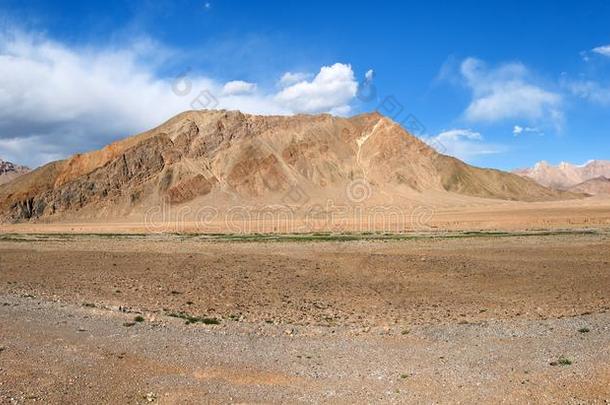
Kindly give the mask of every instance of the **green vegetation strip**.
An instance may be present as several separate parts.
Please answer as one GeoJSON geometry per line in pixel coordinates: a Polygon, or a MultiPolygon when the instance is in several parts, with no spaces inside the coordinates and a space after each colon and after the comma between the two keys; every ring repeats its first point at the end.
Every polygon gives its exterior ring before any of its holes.
{"type": "Polygon", "coordinates": [[[170,312],[165,315],[172,317],[184,319],[186,324],[190,324],[201,323],[208,325],[216,325],[220,324],[220,320],[216,318],[203,317],[195,316],[182,312],[170,312]]]}

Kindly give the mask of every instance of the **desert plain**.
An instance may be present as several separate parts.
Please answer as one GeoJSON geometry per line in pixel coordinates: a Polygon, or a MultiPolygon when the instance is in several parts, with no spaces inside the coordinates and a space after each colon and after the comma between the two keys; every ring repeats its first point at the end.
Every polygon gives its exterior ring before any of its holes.
{"type": "Polygon", "coordinates": [[[439,210],[426,221],[427,228],[398,233],[350,230],[296,234],[236,233],[151,233],[128,224],[90,224],[6,225],[0,238],[0,403],[567,403],[607,403],[610,399],[610,215],[607,199],[593,199],[559,203],[502,204],[506,209],[478,207],[451,213],[439,210]]]}

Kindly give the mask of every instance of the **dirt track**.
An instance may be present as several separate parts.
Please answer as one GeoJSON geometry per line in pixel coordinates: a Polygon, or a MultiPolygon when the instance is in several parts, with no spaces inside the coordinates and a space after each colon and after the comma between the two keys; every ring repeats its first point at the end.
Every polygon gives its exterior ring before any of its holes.
{"type": "Polygon", "coordinates": [[[53,403],[78,401],[147,402],[146,395],[161,403],[210,402],[460,402],[485,401],[586,402],[610,400],[610,238],[602,235],[582,235],[470,238],[382,242],[222,243],[164,240],[78,238],[68,241],[0,242],[0,347],[0,399],[21,402],[44,399],[53,403]],[[218,319],[220,325],[188,324],[168,313],[218,319]],[[141,313],[145,321],[128,327],[136,315],[141,313]],[[563,356],[573,364],[551,366],[563,356]]]}

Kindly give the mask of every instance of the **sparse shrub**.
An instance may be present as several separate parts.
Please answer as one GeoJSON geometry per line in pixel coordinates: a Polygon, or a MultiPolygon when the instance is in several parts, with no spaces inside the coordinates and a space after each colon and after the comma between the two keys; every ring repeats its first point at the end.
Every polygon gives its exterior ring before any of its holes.
{"type": "Polygon", "coordinates": [[[554,361],[550,363],[551,366],[555,366],[559,365],[563,366],[567,366],[572,364],[572,361],[569,359],[562,356],[556,361],[554,361]]]}
{"type": "Polygon", "coordinates": [[[183,312],[177,312],[179,313],[171,312],[166,315],[177,318],[184,319],[186,324],[198,323],[199,322],[208,325],[216,325],[220,324],[220,320],[217,318],[200,317],[187,314],[183,312]]]}
{"type": "Polygon", "coordinates": [[[135,323],[136,322],[144,322],[145,320],[145,318],[143,316],[139,315],[134,318],[135,323]]]}
{"type": "Polygon", "coordinates": [[[201,321],[202,322],[207,325],[216,325],[220,324],[220,320],[216,318],[202,318],[201,321]]]}

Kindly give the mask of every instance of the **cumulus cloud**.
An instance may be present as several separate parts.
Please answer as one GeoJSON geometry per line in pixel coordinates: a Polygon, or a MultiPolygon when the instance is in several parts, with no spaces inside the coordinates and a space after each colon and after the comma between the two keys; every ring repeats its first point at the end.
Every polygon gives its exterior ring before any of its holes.
{"type": "Polygon", "coordinates": [[[505,148],[500,145],[489,144],[485,142],[483,136],[478,132],[468,129],[450,129],[442,132],[435,136],[422,138],[427,144],[433,147],[441,153],[456,157],[465,161],[470,162],[477,157],[484,155],[495,154],[503,152],[505,148]]]}
{"type": "Polygon", "coordinates": [[[343,64],[322,67],[317,75],[309,82],[306,75],[292,74],[282,76],[284,86],[280,91],[259,89],[255,83],[236,80],[225,83],[195,72],[188,72],[178,77],[161,77],[155,71],[168,55],[165,49],[147,41],[138,41],[120,48],[71,47],[45,37],[19,32],[1,32],[0,37],[0,157],[32,166],[103,146],[115,140],[153,127],[181,111],[197,108],[237,109],[253,114],[280,114],[329,112],[337,114],[349,113],[357,86],[351,66],[343,64]]]}
{"type": "Polygon", "coordinates": [[[595,53],[608,57],[610,57],[610,45],[606,45],[604,46],[600,46],[593,49],[591,50],[595,53]]]}
{"type": "Polygon", "coordinates": [[[296,112],[317,113],[327,111],[338,114],[344,114],[350,111],[349,103],[353,100],[356,95],[358,84],[354,77],[354,73],[350,65],[339,63],[329,66],[325,66],[321,68],[319,73],[310,81],[305,80],[300,81],[282,89],[275,97],[278,103],[286,106],[296,112]]]}
{"type": "Polygon", "coordinates": [[[310,79],[312,75],[308,73],[296,72],[297,73],[289,72],[285,72],[280,79],[279,84],[282,87],[286,87],[302,81],[310,79]]]}
{"type": "MultiPolygon", "coordinates": [[[[146,50],[140,47],[117,50],[73,50],[47,39],[23,34],[5,34],[0,35],[0,155],[32,165],[43,163],[51,157],[65,156],[67,152],[87,150],[90,146],[100,146],[120,135],[124,136],[155,124],[185,108],[182,100],[171,92],[170,83],[155,78],[150,69],[142,67],[143,59],[150,61],[146,50]],[[39,152],[43,148],[51,152],[39,152]]],[[[203,80],[199,85],[208,85],[203,80]]]]}
{"type": "Polygon", "coordinates": [[[255,83],[251,83],[239,80],[236,80],[225,83],[222,90],[222,95],[230,95],[247,94],[252,93],[256,90],[257,86],[255,83]]]}
{"type": "Polygon", "coordinates": [[[465,83],[472,93],[472,99],[464,114],[466,119],[472,122],[495,122],[510,119],[523,119],[533,122],[549,122],[559,127],[563,119],[563,114],[561,110],[562,99],[561,95],[535,84],[528,69],[522,63],[508,63],[495,68],[489,68],[483,61],[473,58],[468,58],[461,63],[460,73],[465,83]]]}

